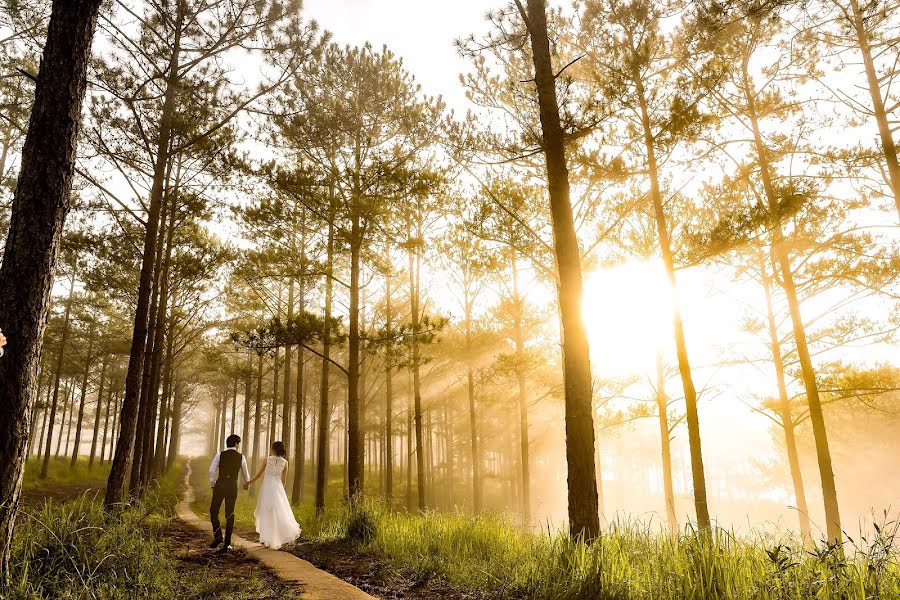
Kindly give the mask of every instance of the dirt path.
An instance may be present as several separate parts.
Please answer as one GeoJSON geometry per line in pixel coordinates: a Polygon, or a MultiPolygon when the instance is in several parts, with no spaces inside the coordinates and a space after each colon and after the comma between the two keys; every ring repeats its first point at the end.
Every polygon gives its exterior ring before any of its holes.
{"type": "MultiPolygon", "coordinates": [[[[317,568],[307,561],[286,552],[268,549],[256,542],[252,542],[234,534],[233,545],[251,558],[270,569],[281,579],[298,587],[298,597],[304,600],[376,600],[376,598],[331,574],[317,568]]],[[[194,496],[190,481],[191,465],[188,461],[185,476],[185,491],[182,501],[178,504],[177,513],[180,519],[196,529],[206,532],[211,536],[211,527],[208,521],[201,519],[189,508],[194,496]]]]}

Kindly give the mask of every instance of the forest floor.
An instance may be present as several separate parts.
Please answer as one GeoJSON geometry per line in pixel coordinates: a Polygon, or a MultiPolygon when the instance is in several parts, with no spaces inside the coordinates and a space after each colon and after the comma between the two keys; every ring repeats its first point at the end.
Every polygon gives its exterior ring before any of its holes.
{"type": "MultiPolygon", "coordinates": [[[[295,585],[284,582],[257,561],[240,550],[219,554],[208,548],[208,537],[177,518],[167,516],[151,529],[154,540],[162,543],[170,560],[169,565],[174,571],[168,592],[181,600],[196,600],[210,598],[229,600],[278,600],[299,597],[299,592],[295,585]]],[[[46,503],[58,505],[75,501],[85,496],[90,499],[102,494],[109,466],[98,468],[80,482],[70,480],[68,465],[54,460],[48,479],[43,480],[27,475],[22,494],[20,518],[27,519],[29,514],[36,512],[46,503]]],[[[36,465],[29,464],[33,473],[36,465]]]]}
{"type": "MultiPolygon", "coordinates": [[[[367,550],[354,541],[315,535],[308,531],[296,543],[283,547],[284,551],[294,555],[374,596],[386,600],[490,600],[492,596],[477,592],[467,592],[451,587],[438,578],[424,578],[412,577],[397,569],[383,556],[367,550]]],[[[249,494],[240,492],[236,509],[236,533],[248,540],[259,540],[254,528],[253,507],[255,502],[249,494]]],[[[193,469],[192,479],[195,497],[191,507],[195,514],[208,519],[209,492],[204,469],[193,469]]]]}

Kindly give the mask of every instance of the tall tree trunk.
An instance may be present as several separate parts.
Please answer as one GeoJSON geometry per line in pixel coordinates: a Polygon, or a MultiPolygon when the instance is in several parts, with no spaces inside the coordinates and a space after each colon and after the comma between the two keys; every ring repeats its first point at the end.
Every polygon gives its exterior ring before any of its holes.
{"type": "Polygon", "coordinates": [[[93,325],[90,328],[88,346],[82,378],[78,415],[76,421],[76,430],[73,449],[70,464],[70,469],[74,469],[79,455],[85,404],[87,393],[87,389],[89,382],[89,377],[93,351],[94,337],[95,331],[93,325]]]}
{"type": "MultiPolygon", "coordinates": [[[[46,448],[39,478],[43,479],[47,477],[51,452],[51,447],[54,425],[57,411],[60,385],[64,358],[70,326],[71,310],[73,298],[75,279],[75,274],[72,273],[64,318],[63,328],[57,357],[55,377],[52,401],[50,409],[50,414],[46,439],[46,448]]],[[[0,525],[2,525],[2,515],[0,515],[0,525]]]]}
{"type": "Polygon", "coordinates": [[[103,436],[100,448],[100,465],[105,464],[106,450],[107,446],[110,421],[110,415],[112,408],[115,380],[111,378],[107,395],[104,416],[103,436]]]}
{"type": "Polygon", "coordinates": [[[594,464],[594,438],[592,406],[592,378],[590,366],[588,339],[581,312],[583,288],[579,248],[571,204],[563,132],[560,119],[547,27],[545,0],[527,0],[527,13],[519,0],[515,0],[529,29],[543,139],[555,255],[559,279],[558,286],[559,305],[562,328],[562,344],[568,478],[569,528],[571,535],[595,538],[599,533],[599,512],[594,464]]]}
{"type": "Polygon", "coordinates": [[[66,387],[64,391],[63,404],[63,412],[60,421],[60,427],[57,439],[55,455],[58,459],[61,455],[62,449],[62,439],[68,415],[68,421],[71,422],[71,418],[69,415],[69,408],[72,401],[72,396],[74,385],[73,381],[71,378],[66,381],[66,387]]]}
{"type": "Polygon", "coordinates": [[[787,300],[802,377],[805,389],[814,436],[821,481],[826,519],[826,530],[829,542],[836,543],[843,541],[837,494],[831,456],[823,413],[816,380],[816,374],[812,363],[794,281],[787,243],[783,236],[779,200],[771,174],[768,150],[765,145],[760,130],[754,90],[748,67],[749,55],[742,63],[743,82],[747,111],[753,134],[754,146],[769,210],[773,251],[781,274],[781,283],[787,300]]]}
{"type": "MultiPolygon", "coordinates": [[[[318,426],[316,479],[315,506],[317,515],[323,515],[325,506],[325,496],[329,466],[329,444],[331,413],[329,405],[329,378],[330,340],[327,336],[323,343],[320,382],[320,396],[318,426]]],[[[329,216],[327,242],[327,257],[326,262],[324,315],[326,323],[330,322],[332,311],[334,247],[334,223],[335,212],[332,205],[329,216]]]]}
{"type": "Polygon", "coordinates": [[[694,500],[697,522],[701,531],[708,531],[711,527],[703,462],[696,389],[693,380],[683,323],[671,242],[659,182],[659,172],[655,152],[655,137],[652,130],[641,74],[636,68],[633,73],[633,80],[638,95],[650,181],[650,196],[653,206],[661,254],[669,285],[672,301],[672,313],[674,337],[678,366],[685,398],[685,402],[694,500]]]}
{"type": "Polygon", "coordinates": [[[91,470],[94,463],[99,437],[99,430],[100,418],[102,411],[103,390],[105,383],[107,367],[107,360],[104,356],[101,366],[101,370],[97,393],[95,415],[93,427],[91,447],[88,465],[88,469],[91,470]]]}
{"type": "Polygon", "coordinates": [[[174,381],[173,388],[173,401],[172,424],[168,457],[166,470],[170,471],[174,465],[180,449],[181,429],[181,420],[183,408],[183,387],[177,369],[173,374],[174,381]]]}
{"type": "Polygon", "coordinates": [[[519,290],[517,258],[514,250],[511,256],[511,266],[513,278],[513,300],[515,308],[515,329],[516,367],[516,375],[518,386],[518,397],[520,424],[520,461],[522,493],[522,513],[523,521],[526,525],[530,523],[531,517],[529,452],[528,411],[526,385],[525,365],[524,312],[524,302],[519,290]]]}
{"type": "Polygon", "coordinates": [[[390,252],[390,242],[386,244],[385,256],[387,271],[385,278],[385,319],[387,335],[389,339],[388,346],[385,353],[385,432],[384,465],[385,497],[389,506],[393,503],[393,466],[394,461],[393,446],[393,350],[394,346],[392,298],[391,283],[393,273],[390,252]]]}
{"type": "Polygon", "coordinates": [[[850,0],[852,19],[852,26],[857,39],[857,45],[861,55],[866,75],[874,115],[877,125],[881,142],[883,155],[887,164],[888,182],[895,200],[895,206],[900,219],[900,162],[898,162],[897,148],[894,141],[890,121],[885,106],[878,74],[873,59],[870,44],[870,37],[865,25],[865,18],[860,8],[858,0],[850,0]]]}
{"type": "MultiPolygon", "coordinates": [[[[302,501],[305,465],[305,406],[304,353],[303,346],[298,345],[297,352],[297,363],[294,436],[294,476],[291,494],[291,501],[295,504],[302,501]]],[[[299,314],[303,315],[305,311],[306,225],[306,214],[305,209],[301,215],[300,230],[300,264],[301,272],[298,283],[299,314]]],[[[293,284],[290,289],[290,311],[293,306],[293,284]]],[[[290,437],[286,434],[285,439],[290,437]]]]}
{"type": "Polygon", "coordinates": [[[419,363],[420,359],[419,340],[420,331],[419,316],[419,276],[417,267],[419,262],[419,246],[421,242],[421,228],[416,229],[417,236],[415,240],[412,239],[412,227],[411,224],[409,234],[410,240],[408,254],[411,315],[412,370],[416,451],[418,505],[419,511],[427,510],[426,493],[426,483],[425,458],[423,432],[423,418],[421,400],[421,388],[419,363]]]}
{"type": "Polygon", "coordinates": [[[407,458],[406,467],[406,503],[408,512],[412,512],[414,505],[413,486],[412,482],[414,447],[414,431],[413,422],[414,402],[413,381],[412,368],[408,369],[407,415],[407,450],[406,454],[407,458]]]}
{"type": "Polygon", "coordinates": [[[0,324],[9,341],[6,354],[0,361],[0,586],[8,585],[11,543],[21,489],[26,446],[32,427],[28,417],[36,392],[34,387],[48,313],[48,304],[56,267],[57,249],[69,205],[81,109],[85,88],[87,63],[100,4],[100,0],[54,0],[28,127],[22,151],[21,165],[0,272],[0,281],[16,283],[3,286],[0,296],[0,324]]]}
{"type": "Polygon", "coordinates": [[[121,503],[124,496],[127,467],[135,446],[140,387],[149,323],[149,309],[162,201],[163,190],[174,118],[176,93],[179,82],[179,71],[181,47],[181,32],[185,13],[184,0],[175,0],[177,5],[173,46],[168,69],[156,151],[156,158],[147,217],[141,268],[132,338],[132,342],[125,384],[125,394],[119,418],[120,422],[118,440],[104,500],[105,508],[110,509],[121,503]]]}
{"type": "Polygon", "coordinates": [[[347,447],[348,489],[351,502],[355,504],[363,490],[364,468],[364,442],[361,421],[362,406],[359,389],[360,377],[360,328],[359,324],[360,302],[360,256],[362,237],[359,214],[353,214],[350,238],[350,265],[348,359],[348,392],[347,447]]]}
{"type": "Polygon", "coordinates": [[[812,540],[809,516],[795,436],[793,417],[787,392],[783,360],[780,341],[778,335],[771,291],[771,281],[766,269],[764,255],[760,252],[758,258],[762,286],[764,290],[767,312],[768,331],[771,345],[779,395],[779,409],[785,436],[785,444],[795,495],[795,502],[797,509],[801,536],[805,544],[809,544],[812,540]]]}
{"type": "MultiPolygon", "coordinates": [[[[244,446],[247,451],[251,453],[252,444],[252,440],[250,432],[250,413],[251,407],[250,402],[253,376],[252,372],[253,366],[252,352],[248,354],[248,363],[245,372],[244,391],[243,414],[242,412],[243,424],[241,434],[244,439],[244,446]]],[[[255,462],[251,468],[256,469],[255,462]]]]}
{"type": "Polygon", "coordinates": [[[675,538],[678,532],[678,525],[674,502],[674,490],[672,472],[670,433],[667,408],[668,404],[665,389],[665,376],[663,360],[661,349],[657,347],[656,356],[656,395],[661,446],[661,456],[664,496],[664,500],[666,507],[667,522],[670,535],[675,538]]]}
{"type": "MultiPolygon", "coordinates": [[[[162,375],[162,404],[159,415],[159,425],[157,433],[152,470],[152,479],[157,479],[164,473],[167,460],[167,433],[169,425],[169,420],[171,396],[172,377],[174,369],[174,313],[170,308],[167,320],[165,340],[166,347],[161,369],[162,375]]],[[[166,268],[166,279],[168,279],[168,268],[166,268]]]]}
{"type": "Polygon", "coordinates": [[[252,453],[252,457],[253,469],[256,469],[259,462],[261,417],[262,399],[263,363],[263,359],[264,355],[262,349],[257,352],[258,359],[257,374],[257,385],[255,401],[254,422],[254,429],[252,453]]]}
{"type": "MultiPolygon", "coordinates": [[[[284,354],[283,406],[282,413],[283,414],[281,439],[286,444],[291,444],[291,417],[292,407],[291,384],[291,370],[292,348],[290,344],[286,344],[284,354]]],[[[289,283],[288,297],[286,315],[287,323],[290,323],[293,318],[293,310],[295,299],[295,279],[291,277],[289,283]]]]}

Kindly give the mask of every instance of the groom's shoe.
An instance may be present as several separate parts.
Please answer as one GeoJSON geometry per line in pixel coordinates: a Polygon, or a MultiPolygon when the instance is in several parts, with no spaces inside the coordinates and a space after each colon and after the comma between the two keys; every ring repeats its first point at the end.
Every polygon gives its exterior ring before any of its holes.
{"type": "Polygon", "coordinates": [[[234,548],[232,546],[230,543],[227,543],[217,550],[216,553],[224,553],[234,548]]]}
{"type": "Polygon", "coordinates": [[[212,550],[213,549],[217,548],[223,542],[223,538],[220,536],[215,536],[213,540],[209,546],[212,550]]]}

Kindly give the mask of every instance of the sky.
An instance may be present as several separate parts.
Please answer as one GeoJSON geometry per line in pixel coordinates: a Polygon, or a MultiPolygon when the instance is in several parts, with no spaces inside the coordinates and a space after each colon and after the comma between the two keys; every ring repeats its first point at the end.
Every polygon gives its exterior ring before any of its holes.
{"type": "Polygon", "coordinates": [[[453,44],[454,40],[472,33],[486,32],[487,24],[484,18],[486,11],[504,5],[504,0],[304,0],[304,10],[308,19],[316,20],[321,27],[332,32],[336,43],[358,45],[369,42],[377,47],[387,43],[392,51],[401,57],[427,94],[443,96],[449,106],[458,113],[463,112],[466,100],[457,76],[467,68],[467,62],[459,56],[453,44]]]}

